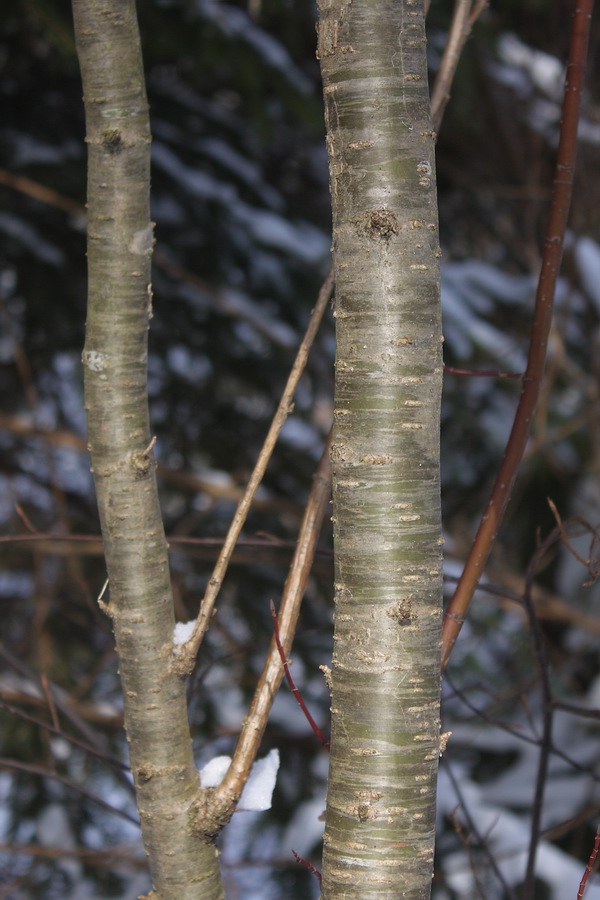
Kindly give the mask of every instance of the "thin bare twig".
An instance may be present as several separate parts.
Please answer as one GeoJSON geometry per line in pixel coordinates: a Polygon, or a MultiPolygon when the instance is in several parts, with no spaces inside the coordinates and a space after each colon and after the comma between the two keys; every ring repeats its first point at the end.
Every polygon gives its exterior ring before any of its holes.
{"type": "MultiPolygon", "coordinates": [[[[314,480],[299,533],[296,549],[282,594],[279,619],[280,645],[285,657],[289,654],[298,618],[300,605],[315,554],[316,544],[329,501],[331,488],[330,433],[326,442],[314,480]]],[[[210,804],[212,811],[219,804],[227,813],[231,812],[240,795],[258,751],[272,704],[284,674],[277,642],[273,636],[248,714],[245,718],[231,764],[221,784],[213,791],[210,804]]]]}
{"type": "Polygon", "coordinates": [[[590,708],[555,700],[554,698],[553,704],[556,709],[584,718],[594,719],[596,721],[600,720],[600,709],[596,708],[590,708]]]}
{"type": "Polygon", "coordinates": [[[239,503],[211,576],[202,602],[193,633],[187,643],[178,648],[179,652],[173,663],[175,669],[184,673],[191,671],[199,647],[208,628],[217,598],[240,533],[247,516],[255,494],[260,484],[282,428],[293,407],[293,397],[306,364],[309,352],[317,333],[323,315],[332,295],[334,279],[332,267],[322,285],[305,334],[298,351],[276,412],[243,496],[239,503]]]}
{"type": "MultiPolygon", "coordinates": [[[[541,738],[533,737],[518,728],[492,718],[488,713],[471,703],[465,693],[455,686],[447,673],[445,679],[455,695],[460,699],[462,703],[484,722],[509,734],[519,741],[530,745],[540,747],[541,738]]],[[[585,766],[552,744],[550,748],[551,754],[564,762],[576,771],[586,775],[595,783],[600,783],[600,776],[589,770],[589,766],[585,766]]],[[[555,708],[560,708],[561,704],[555,703],[555,708]]]]}
{"type": "Polygon", "coordinates": [[[80,847],[70,848],[59,846],[42,846],[34,844],[0,843],[0,853],[11,853],[45,859],[75,858],[82,861],[89,865],[102,866],[106,868],[113,869],[117,866],[125,865],[129,867],[147,869],[147,860],[140,850],[136,853],[137,847],[132,847],[113,845],[105,849],[96,849],[80,847]]]}
{"type": "Polygon", "coordinates": [[[455,0],[455,5],[451,25],[442,58],[434,84],[431,97],[431,109],[433,129],[437,132],[441,124],[445,109],[450,97],[450,91],[462,50],[475,21],[487,6],[487,0],[455,0]]]}
{"type": "Polygon", "coordinates": [[[584,586],[588,586],[596,581],[600,574],[600,561],[598,557],[598,548],[600,544],[600,530],[580,516],[573,516],[564,524],[555,503],[548,497],[547,501],[556,522],[560,535],[561,541],[574,558],[588,570],[590,581],[586,582],[584,586]],[[584,534],[589,533],[591,537],[588,558],[581,556],[572,544],[566,526],[576,524],[581,526],[582,530],[573,536],[580,537],[584,534]]]}
{"type": "Polygon", "coordinates": [[[16,175],[5,169],[0,169],[0,183],[32,197],[41,202],[55,207],[71,215],[83,218],[86,214],[83,206],[75,201],[39,183],[25,177],[16,175]]]}
{"type": "Polygon", "coordinates": [[[38,530],[33,524],[27,515],[25,511],[19,503],[15,504],[15,510],[18,516],[21,520],[27,529],[30,534],[39,534],[38,530]]]}
{"type": "MultiPolygon", "coordinates": [[[[0,429],[6,429],[16,436],[24,438],[40,439],[54,445],[64,446],[87,453],[87,441],[73,432],[57,429],[51,430],[35,425],[30,416],[18,415],[8,415],[0,412],[0,429]]],[[[243,495],[243,491],[233,483],[215,483],[209,478],[204,478],[192,472],[171,468],[158,462],[157,471],[159,478],[179,488],[196,493],[201,491],[214,499],[226,499],[238,502],[243,495]]],[[[275,510],[282,509],[295,509],[297,505],[290,501],[280,500],[267,496],[254,499],[254,508],[259,509],[275,510]]]]}
{"type": "Polygon", "coordinates": [[[50,778],[61,783],[112,813],[120,816],[126,819],[135,825],[139,825],[139,821],[136,818],[125,811],[113,806],[98,796],[88,791],[68,777],[59,774],[44,767],[25,763],[15,760],[4,758],[0,758],[0,768],[15,770],[24,772],[46,778],[50,778]]]}
{"type": "Polygon", "coordinates": [[[41,682],[44,693],[51,717],[53,726],[56,731],[60,731],[59,721],[53,696],[50,688],[48,679],[46,674],[42,671],[41,678],[41,682]]]}
{"type": "Polygon", "coordinates": [[[529,852],[522,894],[523,900],[534,897],[535,883],[535,866],[538,847],[541,835],[541,821],[543,802],[548,776],[550,758],[553,748],[552,732],[554,716],[553,698],[549,675],[549,666],[542,633],[531,594],[535,575],[539,563],[549,548],[560,536],[560,528],[555,528],[548,538],[539,545],[527,569],[526,582],[523,600],[528,617],[534,650],[539,672],[542,698],[542,732],[539,744],[540,750],[532,810],[529,852]]]}
{"type": "Polygon", "coordinates": [[[570,43],[556,171],[554,179],[552,205],[545,240],[541,271],[538,284],[526,372],[522,384],[522,390],[511,433],[489,502],[481,520],[477,534],[454,595],[445,614],[442,643],[442,668],[446,667],[451,652],[465,618],[466,612],[489,555],[493,541],[503,518],[520,463],[527,443],[543,377],[547,345],[552,317],[553,300],[562,257],[564,239],[571,199],[577,142],[577,132],[583,88],[593,0],[582,0],[576,6],[570,43]]]}
{"type": "MultiPolygon", "coordinates": [[[[585,614],[574,608],[541,585],[536,584],[533,599],[538,617],[543,620],[564,622],[576,626],[600,637],[600,618],[585,614]]],[[[478,591],[515,603],[522,607],[522,588],[516,591],[515,587],[521,580],[517,576],[505,571],[501,577],[507,580],[508,584],[479,583],[477,587],[478,591]]],[[[460,579],[454,576],[445,575],[443,581],[457,583],[460,579]]]]}
{"type": "MultiPolygon", "coordinates": [[[[48,689],[51,693],[56,707],[67,717],[88,743],[97,749],[99,753],[103,753],[100,739],[96,733],[68,703],[62,691],[48,681],[48,689]]],[[[4,644],[0,641],[0,656],[16,671],[36,686],[42,696],[43,689],[40,677],[25,663],[14,655],[4,644]]],[[[125,773],[117,770],[114,775],[131,791],[131,784],[125,773]]]]}
{"type": "Polygon", "coordinates": [[[505,896],[511,900],[516,900],[516,895],[509,884],[506,881],[498,865],[496,858],[484,836],[478,831],[476,824],[470,813],[459,784],[455,776],[451,766],[446,758],[442,764],[448,776],[459,803],[470,832],[478,842],[487,858],[489,863],[505,893],[505,896]]]}
{"type": "MultiPolygon", "coordinates": [[[[0,709],[4,710],[38,727],[58,736],[87,753],[125,772],[129,771],[129,766],[119,760],[115,757],[100,750],[78,739],[61,729],[54,726],[37,717],[32,716],[19,708],[7,703],[0,699],[0,709]]],[[[133,785],[128,780],[127,782],[130,786],[133,794],[133,785]]]]}
{"type": "MultiPolygon", "coordinates": [[[[101,747],[98,737],[90,726],[72,709],[64,698],[64,693],[48,681],[48,687],[53,696],[55,704],[92,746],[101,747]]],[[[42,696],[44,693],[42,683],[40,678],[35,671],[12,653],[4,644],[0,641],[0,655],[10,666],[27,680],[35,684],[42,696]]]]}

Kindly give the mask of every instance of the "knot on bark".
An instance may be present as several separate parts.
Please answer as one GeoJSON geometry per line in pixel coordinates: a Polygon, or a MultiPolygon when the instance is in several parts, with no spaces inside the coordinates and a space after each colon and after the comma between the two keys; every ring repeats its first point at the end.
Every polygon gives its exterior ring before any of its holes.
{"type": "Polygon", "coordinates": [[[223,828],[230,820],[236,808],[239,797],[232,793],[221,788],[203,788],[201,792],[200,800],[192,806],[192,817],[195,830],[207,840],[211,840],[219,834],[223,828]]]}
{"type": "Polygon", "coordinates": [[[371,238],[389,240],[391,237],[399,232],[399,223],[397,218],[394,213],[384,208],[371,211],[368,218],[367,230],[371,238]]]}
{"type": "Polygon", "coordinates": [[[411,594],[386,609],[386,614],[398,624],[402,626],[410,625],[416,618],[416,614],[413,607],[413,595],[411,594]]]}
{"type": "Polygon", "coordinates": [[[142,451],[134,451],[130,454],[129,463],[137,480],[144,478],[150,472],[154,465],[154,461],[151,455],[153,447],[156,443],[156,437],[153,437],[146,449],[142,451]]]}
{"type": "Polygon", "coordinates": [[[102,145],[111,155],[115,155],[123,151],[127,146],[123,139],[120,131],[116,129],[112,129],[102,133],[102,145]]]}

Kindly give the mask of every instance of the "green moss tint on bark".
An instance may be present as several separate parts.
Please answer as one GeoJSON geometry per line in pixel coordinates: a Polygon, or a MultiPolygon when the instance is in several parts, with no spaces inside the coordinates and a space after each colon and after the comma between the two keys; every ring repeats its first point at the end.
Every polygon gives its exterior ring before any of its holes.
{"type": "Polygon", "coordinates": [[[161,900],[217,900],[223,896],[214,846],[195,834],[190,821],[200,787],[192,753],[183,681],[168,672],[169,657],[174,621],[166,543],[158,499],[150,439],[147,394],[147,334],[151,308],[150,267],[153,241],[149,210],[150,160],[150,129],[135,5],[133,0],[73,0],[77,48],[83,77],[88,149],[88,256],[89,294],[85,349],[83,355],[89,441],[110,585],[110,612],[115,632],[124,698],[125,720],[144,843],[149,860],[155,894],[161,900]]]}
{"type": "Polygon", "coordinates": [[[332,456],[334,471],[335,633],[332,675],[332,746],[323,858],[322,900],[337,898],[425,898],[430,895],[434,845],[435,789],[440,746],[439,695],[442,580],[439,481],[439,426],[442,374],[439,287],[439,246],[435,183],[434,138],[430,121],[423,0],[321,0],[318,50],[323,76],[333,215],[333,248],[336,284],[336,388],[332,456]]]}

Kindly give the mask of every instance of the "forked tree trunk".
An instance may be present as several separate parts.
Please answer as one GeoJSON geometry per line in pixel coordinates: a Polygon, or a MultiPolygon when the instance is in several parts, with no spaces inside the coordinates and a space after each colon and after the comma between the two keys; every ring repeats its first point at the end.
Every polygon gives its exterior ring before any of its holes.
{"type": "Polygon", "coordinates": [[[430,122],[423,0],[320,0],[319,54],[323,76],[333,215],[337,345],[333,444],[335,571],[335,635],[332,677],[332,746],[323,861],[322,900],[425,898],[430,895],[433,857],[436,777],[440,746],[439,692],[442,577],[439,484],[439,425],[442,376],[438,233],[433,134],[430,122]]]}
{"type": "Polygon", "coordinates": [[[148,855],[156,900],[217,900],[223,896],[214,846],[202,840],[192,827],[192,811],[200,789],[190,739],[183,679],[168,672],[174,621],[166,543],[159,507],[149,427],[146,378],[148,325],[151,312],[150,264],[153,240],[149,213],[150,129],[134,0],[73,0],[75,32],[84,86],[88,149],[88,251],[89,295],[84,364],[89,439],[110,587],[109,611],[115,631],[124,699],[125,721],[145,848],[148,855]]]}

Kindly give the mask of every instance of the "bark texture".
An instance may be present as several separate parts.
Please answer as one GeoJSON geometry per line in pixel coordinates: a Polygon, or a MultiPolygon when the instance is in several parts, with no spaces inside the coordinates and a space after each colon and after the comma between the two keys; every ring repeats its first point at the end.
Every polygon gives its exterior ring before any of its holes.
{"type": "Polygon", "coordinates": [[[423,0],[320,0],[319,54],[323,76],[333,215],[337,348],[333,447],[335,571],[335,634],[332,676],[332,747],[324,846],[322,898],[337,898],[427,898],[430,894],[433,861],[436,775],[440,748],[439,694],[442,581],[439,482],[439,428],[442,375],[438,232],[433,133],[430,120],[423,0]]]}
{"type": "Polygon", "coordinates": [[[88,147],[88,253],[89,293],[86,341],[83,356],[89,441],[110,585],[109,614],[114,625],[123,689],[126,727],[143,836],[157,900],[216,900],[223,897],[214,846],[193,831],[192,816],[199,791],[198,774],[193,760],[183,680],[168,671],[174,622],[166,543],[157,494],[147,403],[147,334],[151,308],[150,268],[153,238],[149,212],[150,160],[150,128],[134,0],[73,0],[77,48],[83,77],[88,147]]]}

